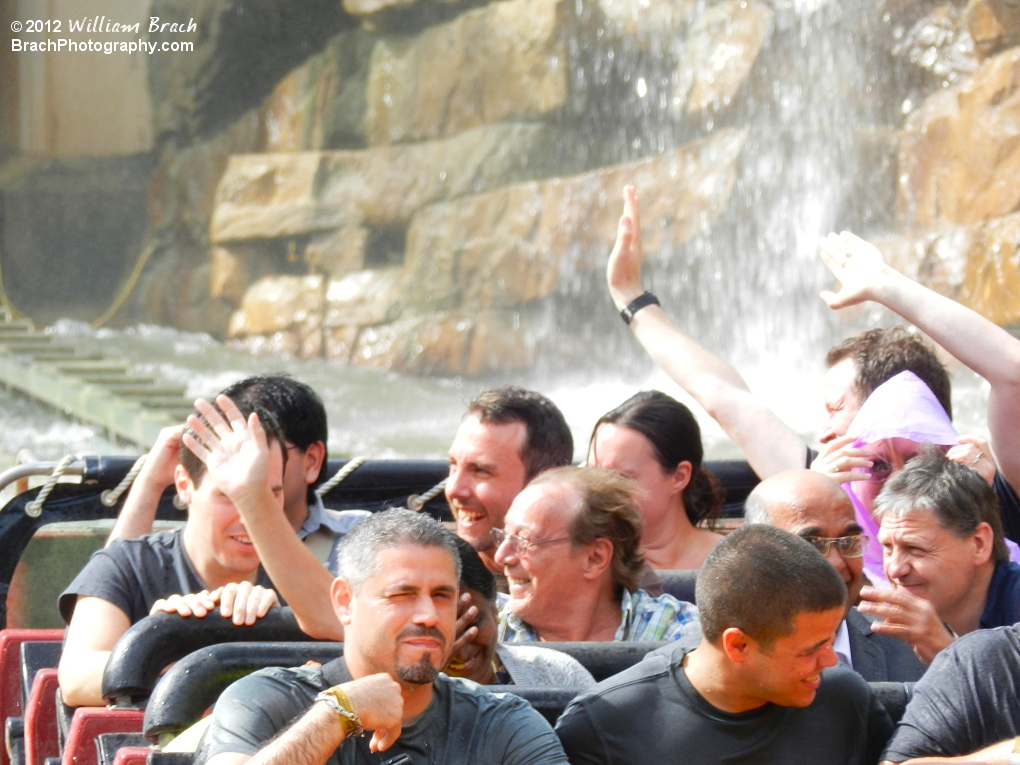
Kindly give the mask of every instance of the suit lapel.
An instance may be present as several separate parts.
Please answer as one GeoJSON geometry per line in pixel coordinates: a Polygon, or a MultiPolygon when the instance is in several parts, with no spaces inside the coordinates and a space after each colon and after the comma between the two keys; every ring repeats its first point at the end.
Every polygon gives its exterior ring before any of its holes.
{"type": "Polygon", "coordinates": [[[853,669],[865,679],[870,682],[885,681],[888,676],[885,653],[871,638],[872,632],[869,621],[853,607],[847,615],[847,625],[853,665],[853,669]]]}

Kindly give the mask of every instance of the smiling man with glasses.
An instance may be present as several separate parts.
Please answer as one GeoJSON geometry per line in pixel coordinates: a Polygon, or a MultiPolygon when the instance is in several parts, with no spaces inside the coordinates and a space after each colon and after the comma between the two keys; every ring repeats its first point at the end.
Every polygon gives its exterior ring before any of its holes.
{"type": "Polygon", "coordinates": [[[541,473],[516,497],[506,516],[504,529],[492,532],[498,546],[493,558],[507,576],[510,597],[501,614],[500,641],[660,641],[700,634],[700,623],[695,606],[666,595],[652,597],[639,587],[645,561],[640,551],[642,525],[631,482],[617,473],[595,468],[562,467],[541,473]]]}
{"type": "Polygon", "coordinates": [[[916,681],[924,673],[925,667],[905,642],[875,631],[873,622],[855,608],[865,583],[862,557],[867,549],[868,539],[862,535],[848,496],[838,485],[824,474],[809,470],[790,470],[778,474],[760,483],[746,500],[745,523],[772,525],[795,534],[814,546],[839,573],[849,592],[846,615],[837,632],[834,648],[841,663],[853,669],[868,681],[916,681]]]}

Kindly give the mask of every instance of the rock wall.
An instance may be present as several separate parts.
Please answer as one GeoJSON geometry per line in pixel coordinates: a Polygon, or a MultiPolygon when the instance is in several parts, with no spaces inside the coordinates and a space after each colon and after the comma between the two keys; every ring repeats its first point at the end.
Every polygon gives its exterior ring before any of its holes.
{"type": "Polygon", "coordinates": [[[965,41],[972,60],[965,76],[956,76],[918,105],[905,119],[898,146],[897,224],[902,234],[884,240],[883,249],[893,262],[914,277],[1003,325],[1020,323],[1020,77],[1020,7],[1008,0],[971,0],[962,8],[945,6],[944,17],[952,19],[952,35],[965,41]]]}
{"type": "MultiPolygon", "coordinates": [[[[158,123],[164,142],[149,193],[149,234],[160,244],[139,296],[146,319],[211,330],[252,351],[329,358],[357,365],[422,373],[474,375],[532,366],[549,340],[546,310],[602,264],[615,233],[621,186],[634,181],[641,189],[646,250],[666,252],[732,223],[755,199],[745,191],[739,210],[731,202],[744,177],[789,172],[771,158],[746,155],[760,110],[793,108],[773,86],[791,66],[776,45],[798,44],[797,15],[786,0],[455,0],[343,0],[343,20],[330,15],[316,53],[283,73],[284,52],[274,52],[275,87],[223,129],[206,113],[236,57],[216,53],[231,29],[217,0],[203,0],[218,35],[187,70],[164,71],[153,83],[169,93],[158,123]]],[[[858,167],[829,169],[860,174],[854,192],[890,202],[863,220],[900,268],[1006,325],[1020,320],[1020,141],[1020,14],[1014,0],[861,0],[873,34],[855,40],[885,72],[862,92],[836,78],[840,98],[872,99],[873,123],[858,131],[858,167]]]]}

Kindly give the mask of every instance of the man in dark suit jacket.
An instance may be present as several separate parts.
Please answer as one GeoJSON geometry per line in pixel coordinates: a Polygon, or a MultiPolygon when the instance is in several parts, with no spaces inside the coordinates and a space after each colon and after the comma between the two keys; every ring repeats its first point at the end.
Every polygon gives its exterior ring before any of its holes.
{"type": "Polygon", "coordinates": [[[784,471],[761,482],[746,500],[745,522],[773,525],[803,538],[815,546],[841,575],[849,593],[847,614],[839,629],[834,647],[841,662],[850,667],[868,681],[915,682],[926,669],[906,642],[873,632],[870,619],[855,608],[864,582],[862,556],[868,542],[856,520],[851,500],[838,485],[823,473],[803,469],[784,471]]]}

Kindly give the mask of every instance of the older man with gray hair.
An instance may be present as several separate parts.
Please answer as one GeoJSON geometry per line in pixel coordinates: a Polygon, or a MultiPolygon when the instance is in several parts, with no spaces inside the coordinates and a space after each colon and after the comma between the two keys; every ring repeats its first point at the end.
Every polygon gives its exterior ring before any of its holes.
{"type": "Polygon", "coordinates": [[[505,529],[493,532],[498,544],[494,558],[503,568],[509,584],[510,598],[501,615],[500,639],[507,642],[548,641],[660,641],[701,634],[696,607],[665,594],[654,598],[641,588],[645,560],[640,548],[642,525],[632,481],[615,472],[591,467],[560,467],[541,473],[515,498],[505,519],[505,529]]]}
{"type": "Polygon", "coordinates": [[[888,681],[911,682],[920,678],[925,669],[908,645],[892,637],[880,633],[881,628],[855,608],[864,582],[862,557],[868,542],[856,520],[853,506],[847,494],[829,477],[816,471],[801,469],[784,471],[761,482],[750,494],[745,505],[745,523],[775,526],[798,536],[812,544],[839,573],[848,591],[847,610],[837,632],[834,648],[841,663],[851,668],[868,681],[888,681]]]}
{"type": "Polygon", "coordinates": [[[888,481],[875,501],[875,515],[881,524],[877,540],[883,547],[883,569],[894,589],[863,588],[860,611],[885,620],[874,628],[908,643],[927,665],[957,637],[979,629],[1011,625],[1020,620],[1020,565],[1010,562],[994,492],[975,470],[951,461],[937,448],[929,445],[888,481]]]}
{"type": "Polygon", "coordinates": [[[262,670],[232,685],[217,702],[212,723],[199,750],[199,761],[222,765],[278,761],[306,765],[375,762],[372,753],[386,750],[393,763],[502,763],[517,765],[564,765],[567,761],[552,728],[522,699],[491,695],[474,684],[440,675],[454,643],[460,560],[453,536],[432,518],[401,509],[380,513],[358,525],[341,543],[331,597],[345,636],[343,656],[323,666],[262,670]],[[374,731],[370,741],[360,736],[364,730],[374,731]]]}

